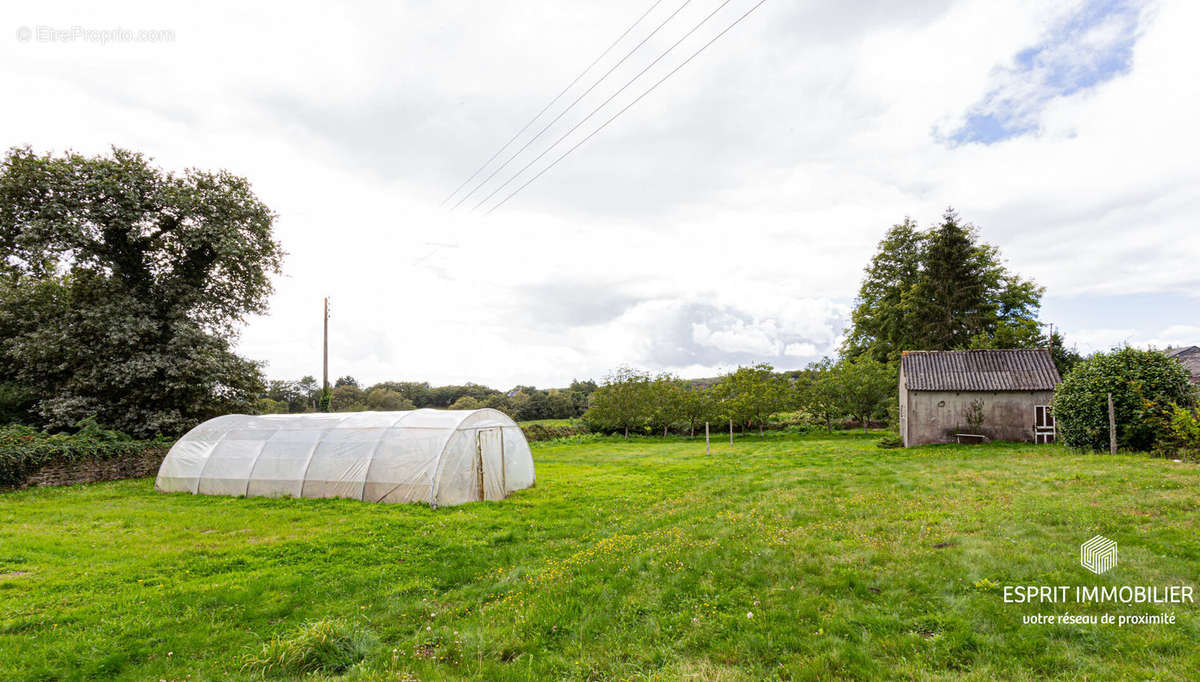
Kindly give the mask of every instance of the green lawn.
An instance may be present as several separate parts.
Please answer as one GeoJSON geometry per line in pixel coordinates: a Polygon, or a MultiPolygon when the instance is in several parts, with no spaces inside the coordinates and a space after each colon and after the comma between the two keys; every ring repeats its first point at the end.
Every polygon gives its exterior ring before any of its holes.
{"type": "Polygon", "coordinates": [[[339,622],[368,641],[366,659],[346,672],[347,679],[708,679],[947,678],[1194,679],[1200,669],[1200,634],[1194,605],[1039,606],[1003,604],[1000,585],[1193,584],[1200,561],[1200,469],[1139,456],[1076,455],[1055,447],[998,445],[881,451],[862,435],[796,437],[770,434],[719,446],[706,458],[702,441],[638,439],[534,446],[539,485],[503,501],[437,510],[346,501],[241,499],[156,494],[151,479],[0,494],[0,679],[239,679],[260,671],[251,662],[273,636],[287,642],[307,621],[339,622]],[[1176,625],[1104,626],[1021,625],[1022,614],[1175,612],[1176,625]],[[1099,532],[1119,542],[1119,565],[1101,577],[1078,567],[1078,544],[1099,532]]]}

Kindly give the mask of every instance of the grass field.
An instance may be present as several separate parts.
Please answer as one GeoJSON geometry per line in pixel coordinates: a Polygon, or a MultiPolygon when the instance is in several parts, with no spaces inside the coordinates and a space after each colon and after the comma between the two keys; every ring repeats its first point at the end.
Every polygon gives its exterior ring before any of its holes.
{"type": "Polygon", "coordinates": [[[880,451],[865,435],[795,436],[742,437],[731,454],[725,444],[705,458],[702,442],[650,439],[535,445],[538,485],[502,501],[441,510],[332,500],[241,499],[155,494],[151,479],[0,494],[0,679],[241,679],[262,673],[264,654],[301,646],[305,623],[349,633],[365,658],[344,673],[346,679],[708,679],[949,678],[1194,679],[1200,669],[1200,634],[1194,606],[1003,604],[1001,585],[1193,584],[1200,561],[1200,471],[1191,465],[1137,456],[1076,455],[1055,447],[1000,445],[880,451]],[[1175,625],[1106,626],[1022,625],[1023,614],[1175,612],[1175,625]],[[1078,567],[1078,544],[1099,532],[1119,542],[1119,566],[1100,577],[1078,567]]]}

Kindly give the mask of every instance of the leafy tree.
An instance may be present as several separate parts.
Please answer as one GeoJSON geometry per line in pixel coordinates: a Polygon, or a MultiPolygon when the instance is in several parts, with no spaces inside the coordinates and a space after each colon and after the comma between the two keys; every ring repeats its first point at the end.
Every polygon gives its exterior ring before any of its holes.
{"type": "Polygon", "coordinates": [[[851,314],[851,325],[843,347],[844,354],[851,356],[869,353],[882,362],[899,355],[900,350],[911,347],[912,330],[918,326],[914,294],[918,283],[926,235],[919,230],[914,220],[907,219],[889,229],[866,271],[855,306],[851,314]]]}
{"type": "Polygon", "coordinates": [[[1172,406],[1190,406],[1194,400],[1188,372],[1179,362],[1156,351],[1146,351],[1125,347],[1106,353],[1098,353],[1073,368],[1056,390],[1053,403],[1058,438],[1069,447],[1097,450],[1107,449],[1109,441],[1107,395],[1112,394],[1119,447],[1131,450],[1149,450],[1164,434],[1172,406]]]}
{"type": "Polygon", "coordinates": [[[597,430],[623,430],[627,439],[630,429],[639,429],[645,423],[649,396],[650,374],[627,367],[621,367],[607,376],[600,387],[592,393],[590,406],[584,419],[597,430]]]}
{"type": "Polygon", "coordinates": [[[475,410],[483,407],[483,403],[476,398],[468,395],[464,395],[453,403],[450,407],[450,409],[457,410],[475,410]]]}
{"type": "Polygon", "coordinates": [[[889,403],[895,398],[898,390],[898,372],[895,366],[877,361],[872,357],[866,355],[853,359],[844,359],[839,362],[831,376],[843,410],[858,419],[866,433],[871,418],[885,412],[889,403]]]}
{"type": "Polygon", "coordinates": [[[290,413],[301,413],[315,409],[320,396],[320,391],[316,381],[312,376],[305,376],[298,381],[274,380],[268,382],[265,397],[272,400],[285,403],[290,413]]]}
{"type": "Polygon", "coordinates": [[[568,419],[576,416],[575,402],[571,394],[557,389],[551,389],[545,392],[546,396],[545,407],[547,419],[568,419]]]}
{"type": "Polygon", "coordinates": [[[429,407],[433,405],[430,385],[426,382],[382,382],[372,386],[371,389],[381,388],[394,391],[410,401],[416,408],[429,407]]]}
{"type": "Polygon", "coordinates": [[[332,390],[330,400],[330,410],[334,412],[355,412],[367,410],[366,397],[363,391],[355,385],[345,384],[332,390]]]}
{"type": "Polygon", "coordinates": [[[358,381],[352,376],[347,375],[336,379],[332,388],[339,388],[345,386],[352,386],[356,388],[360,388],[358,381]]]}
{"type": "Polygon", "coordinates": [[[512,418],[514,413],[510,400],[504,394],[498,393],[489,397],[483,401],[483,407],[499,410],[512,418]]]}
{"type": "Polygon", "coordinates": [[[597,382],[590,380],[585,381],[573,380],[566,392],[572,401],[573,407],[573,416],[577,417],[582,415],[588,408],[590,395],[598,388],[597,382]]]}
{"type": "Polygon", "coordinates": [[[845,401],[842,391],[840,374],[841,368],[828,357],[810,364],[804,374],[799,377],[796,384],[796,400],[802,408],[813,415],[821,418],[826,423],[828,432],[833,433],[833,420],[845,414],[845,401]]]}
{"type": "Polygon", "coordinates": [[[0,425],[14,423],[25,423],[33,420],[34,415],[33,410],[37,402],[37,395],[34,391],[18,384],[10,382],[0,382],[0,425]]]}
{"type": "Polygon", "coordinates": [[[694,437],[698,424],[713,421],[719,418],[717,404],[711,389],[696,385],[690,382],[683,382],[680,387],[679,404],[680,420],[687,423],[690,436],[694,437]]]}
{"type": "Polygon", "coordinates": [[[663,436],[666,436],[670,427],[683,419],[683,390],[680,380],[675,376],[668,373],[662,373],[654,378],[647,387],[646,404],[646,420],[651,429],[656,432],[661,429],[663,436]]]}
{"type": "Polygon", "coordinates": [[[258,414],[284,414],[288,413],[288,404],[283,401],[277,400],[267,397],[262,397],[257,402],[255,412],[258,414]]]}
{"type": "Polygon", "coordinates": [[[110,156],[37,155],[27,148],[13,148],[0,165],[0,380],[23,386],[38,396],[34,410],[46,427],[66,428],[93,414],[103,423],[136,435],[182,432],[197,422],[222,413],[251,410],[264,388],[259,366],[232,353],[230,342],[246,315],[265,312],[273,274],[278,273],[282,252],[271,233],[274,215],[253,193],[247,181],[226,172],[186,171],[179,175],[155,169],[142,155],[115,148],[110,156]]]}
{"type": "Polygon", "coordinates": [[[532,387],[517,387],[510,392],[508,398],[512,418],[517,421],[528,421],[542,418],[539,406],[534,402],[537,391],[532,387]]]}
{"type": "Polygon", "coordinates": [[[904,349],[941,350],[976,348],[1029,348],[1046,346],[1037,318],[1043,288],[1006,270],[997,247],[980,242],[975,227],[961,223],[953,209],[946,211],[941,224],[927,231],[920,231],[910,219],[890,229],[868,267],[851,318],[852,324],[842,348],[844,356],[853,357],[868,353],[881,362],[896,362],[904,349]]]}
{"type": "Polygon", "coordinates": [[[477,384],[468,383],[463,385],[452,385],[436,387],[429,389],[428,406],[433,407],[448,407],[463,396],[470,396],[481,401],[499,392],[494,389],[477,384]]]}
{"type": "Polygon", "coordinates": [[[414,409],[413,403],[398,392],[382,388],[373,388],[366,393],[365,400],[367,408],[373,411],[405,411],[414,409]]]}
{"type": "Polygon", "coordinates": [[[764,423],[769,416],[783,409],[787,401],[788,393],[788,386],[784,378],[775,374],[771,365],[764,363],[751,366],[743,366],[721,378],[715,388],[715,393],[724,413],[742,426],[743,433],[746,426],[757,423],[762,434],[764,423]]]}

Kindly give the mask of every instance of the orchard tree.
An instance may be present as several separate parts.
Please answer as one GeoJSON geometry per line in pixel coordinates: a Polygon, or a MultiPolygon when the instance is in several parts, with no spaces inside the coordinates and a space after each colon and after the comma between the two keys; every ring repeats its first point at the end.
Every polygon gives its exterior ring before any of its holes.
{"type": "Polygon", "coordinates": [[[868,431],[870,418],[885,411],[889,402],[896,398],[898,389],[898,370],[892,365],[880,362],[869,356],[864,355],[854,359],[844,359],[839,362],[833,375],[836,393],[839,394],[842,408],[849,414],[857,418],[863,426],[864,433],[868,431]]]}
{"type": "Polygon", "coordinates": [[[828,357],[810,364],[795,385],[796,401],[803,409],[812,415],[820,418],[826,423],[828,432],[833,432],[833,420],[845,414],[846,401],[842,389],[840,375],[841,367],[828,357]]]}
{"type": "Polygon", "coordinates": [[[752,366],[742,366],[721,378],[714,390],[725,415],[742,425],[743,433],[746,426],[757,423],[762,435],[764,422],[768,417],[782,410],[787,403],[788,385],[784,378],[775,374],[770,364],[762,363],[752,366]]]}
{"type": "Polygon", "coordinates": [[[683,420],[683,390],[680,380],[675,376],[668,373],[662,373],[654,378],[647,388],[648,394],[645,401],[647,409],[646,414],[648,425],[656,432],[661,429],[662,435],[666,436],[671,425],[683,420]]]}
{"type": "Polygon", "coordinates": [[[602,430],[622,430],[627,439],[631,429],[640,429],[646,421],[649,405],[651,377],[648,373],[623,366],[607,376],[600,387],[591,394],[590,405],[584,419],[602,430]]]}
{"type": "Polygon", "coordinates": [[[712,389],[696,385],[690,382],[683,382],[680,388],[679,397],[679,403],[680,419],[688,425],[690,437],[694,437],[698,424],[716,420],[719,416],[712,389]]]}
{"type": "Polygon", "coordinates": [[[232,411],[252,411],[265,388],[259,365],[234,354],[230,343],[247,315],[265,313],[273,275],[279,272],[282,251],[272,235],[274,215],[253,193],[248,181],[224,171],[188,170],[178,174],[155,169],[141,154],[115,148],[109,156],[37,155],[28,148],[13,148],[0,165],[0,383],[14,384],[38,397],[32,409],[44,427],[66,428],[93,414],[102,423],[139,436],[179,433],[207,418],[232,411]]]}

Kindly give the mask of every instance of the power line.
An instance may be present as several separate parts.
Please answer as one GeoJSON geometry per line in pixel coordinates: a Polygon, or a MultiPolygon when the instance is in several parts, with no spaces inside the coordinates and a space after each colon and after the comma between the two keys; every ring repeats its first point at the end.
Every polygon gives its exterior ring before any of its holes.
{"type": "Polygon", "coordinates": [[[649,8],[597,57],[531,119],[509,140],[449,195],[439,205],[443,205],[469,183],[517,139],[539,118],[549,109],[598,63],[664,0],[655,0],[649,8]]]}
{"type": "Polygon", "coordinates": [[[600,84],[669,22],[692,1],[685,0],[682,4],[651,32],[646,36],[586,90],[582,93],[510,157],[457,202],[451,209],[455,209],[494,177],[567,113],[580,101],[600,84]]]}
{"type": "Polygon", "coordinates": [[[713,38],[702,46],[653,85],[603,123],[595,130],[571,147],[565,152],[487,211],[485,215],[490,214],[506,203],[522,190],[527,187],[594,136],[677,72],[766,2],[766,0],[759,0],[758,2],[713,38]]]}
{"type": "Polygon", "coordinates": [[[591,118],[670,53],[733,0],[725,0],[673,44],[605,100],[592,110],[588,115],[578,122],[544,150],[475,205],[471,210],[477,210],[505,187],[512,182],[537,162],[591,118]]]}

